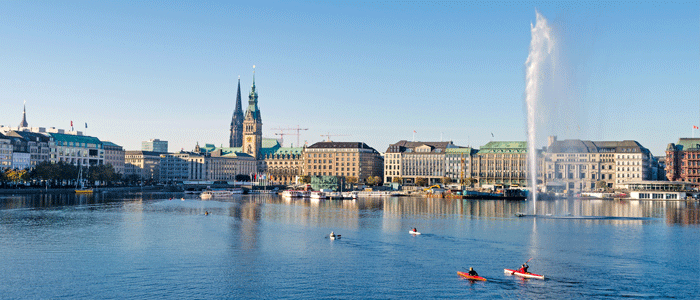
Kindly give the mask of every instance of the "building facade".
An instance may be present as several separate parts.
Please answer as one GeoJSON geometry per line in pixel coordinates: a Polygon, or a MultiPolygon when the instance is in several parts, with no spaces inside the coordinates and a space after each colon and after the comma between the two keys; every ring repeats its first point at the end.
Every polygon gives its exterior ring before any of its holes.
{"type": "Polygon", "coordinates": [[[166,153],[168,152],[168,142],[157,139],[150,139],[152,140],[142,142],[142,151],[144,151],[166,153]]]}
{"type": "Polygon", "coordinates": [[[451,182],[456,183],[463,186],[467,186],[475,182],[476,173],[472,169],[473,165],[472,158],[479,151],[470,147],[459,147],[457,148],[445,148],[445,156],[446,176],[450,178],[451,182]]]}
{"type": "Polygon", "coordinates": [[[549,144],[544,155],[545,181],[548,190],[557,190],[577,192],[598,190],[605,188],[620,188],[627,183],[655,179],[654,172],[657,164],[649,150],[641,146],[638,142],[629,140],[621,141],[608,141],[568,140],[558,141],[553,135],[549,140],[549,144]]]}
{"type": "Polygon", "coordinates": [[[11,140],[1,133],[0,134],[0,170],[11,168],[12,164],[13,148],[11,140]]]}
{"type": "Polygon", "coordinates": [[[30,166],[33,167],[42,162],[50,162],[51,154],[56,152],[55,143],[50,135],[44,133],[40,133],[23,130],[24,131],[11,131],[7,133],[8,136],[12,136],[24,139],[26,141],[27,149],[30,155],[30,166]]]}
{"type": "Polygon", "coordinates": [[[299,183],[297,182],[298,176],[302,176],[304,162],[303,157],[303,152],[304,148],[296,147],[276,147],[272,148],[264,148],[263,152],[264,166],[262,173],[267,174],[269,181],[275,184],[284,184],[286,185],[299,183]]]}
{"type": "Polygon", "coordinates": [[[104,164],[104,151],[102,143],[99,139],[89,136],[55,133],[49,133],[56,145],[56,157],[52,162],[57,162],[61,161],[78,166],[91,166],[104,164]]]}
{"type": "Polygon", "coordinates": [[[446,150],[452,148],[459,148],[451,142],[410,142],[403,139],[397,143],[390,145],[384,155],[384,178],[385,182],[394,182],[398,181],[403,184],[415,184],[418,178],[425,178],[429,185],[440,183],[442,179],[447,176],[446,161],[446,150]]]}
{"type": "Polygon", "coordinates": [[[671,143],[667,146],[665,161],[665,171],[667,179],[671,181],[676,181],[696,183],[696,184],[700,182],[700,138],[680,138],[677,144],[671,143]]]}
{"type": "Polygon", "coordinates": [[[105,164],[111,165],[114,169],[115,173],[123,175],[125,166],[125,152],[122,146],[120,146],[108,141],[103,141],[103,146],[105,153],[105,164]]]}
{"type": "Polygon", "coordinates": [[[140,180],[154,180],[156,181],[160,179],[160,170],[161,152],[145,151],[125,151],[125,158],[124,177],[136,176],[140,180]]]}
{"type": "Polygon", "coordinates": [[[490,186],[501,185],[515,187],[520,187],[529,186],[528,177],[527,150],[527,142],[521,141],[492,141],[481,147],[474,157],[472,163],[472,172],[480,186],[490,186]]]}
{"type": "Polygon", "coordinates": [[[303,153],[303,174],[310,176],[334,176],[347,178],[352,177],[356,178],[358,183],[366,183],[369,176],[382,178],[383,172],[383,158],[376,150],[361,142],[334,142],[319,142],[304,148],[303,153]]]}

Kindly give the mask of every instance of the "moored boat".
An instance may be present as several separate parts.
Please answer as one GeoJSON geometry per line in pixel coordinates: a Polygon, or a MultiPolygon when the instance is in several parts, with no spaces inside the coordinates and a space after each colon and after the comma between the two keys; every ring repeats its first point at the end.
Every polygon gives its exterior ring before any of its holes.
{"type": "Polygon", "coordinates": [[[507,269],[503,269],[505,274],[513,275],[525,278],[538,279],[540,279],[544,280],[545,279],[544,275],[541,275],[528,272],[527,273],[516,270],[507,269]]]}
{"type": "Polygon", "coordinates": [[[230,197],[234,194],[236,194],[232,191],[226,190],[209,190],[201,193],[200,198],[202,199],[206,199],[225,198],[230,197]]]}
{"type": "Polygon", "coordinates": [[[465,272],[463,272],[457,271],[457,274],[462,277],[470,280],[481,281],[486,281],[488,280],[480,276],[472,276],[465,272]]]}
{"type": "Polygon", "coordinates": [[[326,193],[318,191],[312,191],[310,194],[310,198],[313,199],[327,199],[327,197],[326,193]]]}

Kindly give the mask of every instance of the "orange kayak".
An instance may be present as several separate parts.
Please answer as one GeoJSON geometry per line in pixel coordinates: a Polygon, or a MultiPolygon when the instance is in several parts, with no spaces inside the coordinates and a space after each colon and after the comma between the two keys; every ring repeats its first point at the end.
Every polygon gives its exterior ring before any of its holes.
{"type": "Polygon", "coordinates": [[[460,275],[460,276],[470,280],[481,281],[486,281],[488,280],[484,278],[479,276],[472,276],[467,273],[463,272],[457,271],[457,274],[460,275]]]}

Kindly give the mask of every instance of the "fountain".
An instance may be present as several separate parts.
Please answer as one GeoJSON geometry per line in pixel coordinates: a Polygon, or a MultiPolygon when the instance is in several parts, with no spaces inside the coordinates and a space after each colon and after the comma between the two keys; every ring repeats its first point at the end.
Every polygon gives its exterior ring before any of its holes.
{"type": "Polygon", "coordinates": [[[536,12],[536,22],[534,26],[531,23],[531,41],[529,49],[529,53],[525,64],[526,68],[526,82],[525,101],[527,109],[528,159],[528,165],[531,193],[528,211],[532,211],[533,215],[537,213],[536,205],[537,197],[537,152],[536,152],[538,121],[538,102],[542,102],[542,87],[546,77],[553,68],[553,60],[550,56],[554,47],[554,41],[552,37],[552,29],[547,25],[547,20],[538,12],[536,12]]]}

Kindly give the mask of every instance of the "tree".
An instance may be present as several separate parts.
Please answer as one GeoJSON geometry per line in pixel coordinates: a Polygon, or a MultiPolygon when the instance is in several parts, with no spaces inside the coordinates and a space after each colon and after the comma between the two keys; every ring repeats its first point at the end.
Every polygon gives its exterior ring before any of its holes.
{"type": "Polygon", "coordinates": [[[452,179],[449,177],[443,177],[441,178],[441,182],[443,185],[447,185],[451,183],[452,183],[452,179]]]}
{"type": "Polygon", "coordinates": [[[353,176],[348,176],[350,177],[346,177],[346,182],[349,184],[357,184],[358,182],[358,178],[353,176]]]}
{"type": "Polygon", "coordinates": [[[375,185],[376,181],[375,183],[375,178],[371,176],[369,176],[365,179],[365,183],[368,185],[375,185]]]}
{"type": "Polygon", "coordinates": [[[304,184],[309,184],[311,181],[311,176],[307,175],[304,175],[300,176],[300,177],[299,181],[304,184]]]}
{"type": "Polygon", "coordinates": [[[415,181],[416,185],[421,186],[426,186],[428,182],[428,180],[426,178],[422,177],[417,177],[415,181]]]}
{"type": "Polygon", "coordinates": [[[383,184],[383,178],[379,176],[374,176],[374,183],[379,186],[383,184]]]}
{"type": "Polygon", "coordinates": [[[394,177],[392,180],[393,183],[403,183],[403,178],[401,177],[394,177]]]}

